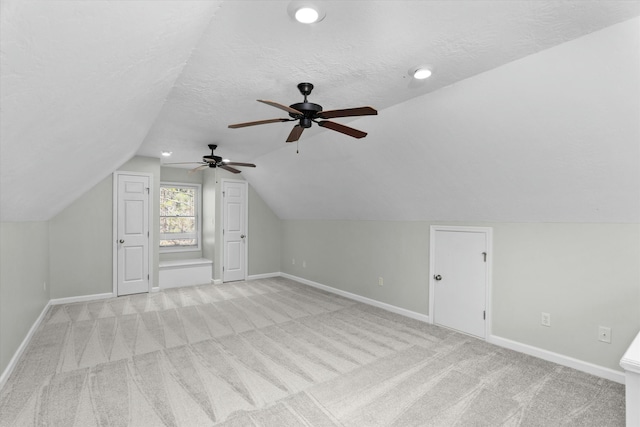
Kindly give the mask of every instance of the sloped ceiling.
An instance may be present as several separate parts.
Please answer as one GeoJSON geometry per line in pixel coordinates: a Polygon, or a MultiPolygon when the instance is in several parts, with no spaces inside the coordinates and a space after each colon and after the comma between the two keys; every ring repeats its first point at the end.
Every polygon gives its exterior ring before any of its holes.
{"type": "Polygon", "coordinates": [[[161,149],[174,152],[170,162],[199,161],[210,142],[219,144],[218,153],[237,161],[255,161],[259,168],[242,173],[281,218],[636,222],[640,213],[638,163],[638,131],[633,113],[638,114],[638,19],[640,2],[634,1],[321,1],[326,19],[313,25],[298,24],[287,13],[288,1],[150,2],[2,2],[2,102],[0,184],[1,220],[46,220],[135,154],[159,157],[161,149]],[[295,85],[308,80],[316,86],[309,100],[331,109],[371,105],[379,110],[379,116],[337,121],[370,132],[360,140],[317,127],[305,131],[298,145],[284,143],[293,123],[279,123],[233,130],[227,124],[287,116],[281,111],[254,101],[265,98],[288,105],[302,100],[295,85]],[[410,78],[411,69],[426,64],[435,71],[431,79],[419,82],[410,78]],[[607,68],[606,60],[614,61],[616,73],[607,68]]]}
{"type": "Polygon", "coordinates": [[[176,80],[220,2],[122,1],[10,1],[1,2],[0,40],[1,52],[0,191],[1,221],[47,220],[101,180],[134,155],[156,118],[176,80]]]}

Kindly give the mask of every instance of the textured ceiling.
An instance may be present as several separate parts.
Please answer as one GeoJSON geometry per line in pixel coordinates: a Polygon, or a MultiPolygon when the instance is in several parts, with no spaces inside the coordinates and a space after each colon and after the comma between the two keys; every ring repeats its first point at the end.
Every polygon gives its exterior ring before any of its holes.
{"type": "Polygon", "coordinates": [[[597,31],[640,15],[640,2],[630,1],[322,1],[327,17],[320,23],[303,26],[287,15],[287,1],[151,2],[2,2],[2,100],[0,192],[2,220],[47,219],[135,154],[158,157],[161,150],[173,151],[172,162],[197,161],[207,152],[206,143],[218,143],[218,153],[237,161],[255,161],[259,168],[242,173],[281,218],[545,221],[637,221],[640,205],[628,192],[638,188],[638,143],[629,127],[630,114],[638,111],[638,52],[629,54],[629,38],[638,38],[638,19],[622,28],[625,43],[599,46],[590,54],[592,43],[600,43],[597,31]],[[302,100],[295,84],[308,80],[316,86],[309,100],[330,109],[372,105],[380,115],[353,120],[335,119],[370,133],[361,141],[328,130],[313,128],[302,135],[297,156],[295,145],[284,143],[293,123],[279,123],[233,130],[227,124],[287,116],[284,112],[255,101],[262,98],[288,105],[302,100]],[[583,68],[595,54],[625,63],[619,81],[631,87],[590,80],[603,66],[585,74],[583,68]],[[417,65],[428,65],[434,72],[432,78],[418,83],[408,73],[417,65]],[[597,98],[576,99],[576,93],[591,93],[595,82],[597,98]],[[593,117],[602,117],[605,126],[622,126],[623,130],[603,129],[593,117]],[[621,141],[615,151],[601,141],[621,141]],[[565,121],[557,111],[569,111],[565,121]],[[611,161],[621,165],[611,173],[611,161]]]}
{"type": "Polygon", "coordinates": [[[3,0],[0,4],[1,95],[0,146],[0,219],[6,221],[47,220],[101,180],[134,155],[155,120],[176,80],[220,2],[70,1],[25,1],[3,0]]]}

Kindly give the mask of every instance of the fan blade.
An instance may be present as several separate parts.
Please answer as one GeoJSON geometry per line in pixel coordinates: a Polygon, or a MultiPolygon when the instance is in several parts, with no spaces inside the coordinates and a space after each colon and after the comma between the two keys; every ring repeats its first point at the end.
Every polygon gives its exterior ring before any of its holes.
{"type": "Polygon", "coordinates": [[[293,119],[278,118],[276,119],[271,119],[256,121],[241,123],[229,125],[228,127],[233,129],[251,126],[271,123],[280,122],[285,122],[295,120],[293,119]]]}
{"type": "Polygon", "coordinates": [[[222,164],[218,166],[218,167],[226,170],[235,174],[240,173],[241,171],[231,167],[227,166],[223,164],[222,164]]]}
{"type": "Polygon", "coordinates": [[[234,166],[251,167],[256,167],[256,165],[251,163],[233,162],[224,162],[220,165],[234,166]]]}
{"type": "Polygon", "coordinates": [[[198,171],[209,167],[209,165],[207,164],[205,164],[192,169],[188,171],[189,174],[194,173],[198,171]]]}
{"type": "Polygon", "coordinates": [[[280,109],[292,114],[299,115],[304,115],[303,113],[295,109],[288,106],[271,101],[265,100],[257,100],[257,101],[280,109]]]}
{"type": "Polygon", "coordinates": [[[316,117],[324,119],[343,117],[357,116],[376,115],[378,114],[376,110],[368,106],[363,107],[335,110],[322,111],[316,114],[316,117]]]}
{"type": "Polygon", "coordinates": [[[319,126],[328,128],[341,133],[351,136],[355,138],[361,138],[366,137],[367,133],[335,122],[327,121],[321,121],[317,122],[319,126]]]}
{"type": "Polygon", "coordinates": [[[288,137],[286,141],[287,143],[292,142],[298,141],[301,135],[304,130],[303,126],[302,128],[299,124],[295,125],[288,137]]]}
{"type": "Polygon", "coordinates": [[[195,164],[203,164],[203,162],[179,162],[175,163],[162,163],[162,166],[167,165],[178,165],[195,164]]]}

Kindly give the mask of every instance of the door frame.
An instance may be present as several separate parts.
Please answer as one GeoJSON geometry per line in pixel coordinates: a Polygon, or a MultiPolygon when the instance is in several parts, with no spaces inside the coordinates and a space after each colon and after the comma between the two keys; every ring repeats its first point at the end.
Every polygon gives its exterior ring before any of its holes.
{"type": "Polygon", "coordinates": [[[154,240],[154,226],[153,217],[154,209],[152,204],[153,202],[154,186],[153,188],[154,176],[152,173],[137,172],[131,171],[115,171],[113,174],[113,197],[112,242],[112,267],[113,283],[112,292],[114,296],[118,297],[117,283],[118,285],[118,257],[117,253],[118,247],[118,181],[120,175],[124,175],[143,176],[149,178],[149,208],[148,206],[149,236],[148,271],[149,277],[148,292],[152,292],[152,285],[154,282],[154,276],[153,261],[156,249],[153,244],[154,240]]]}
{"type": "Polygon", "coordinates": [[[248,276],[248,250],[249,240],[248,205],[248,192],[249,188],[247,180],[223,178],[220,181],[220,193],[222,197],[220,223],[222,226],[220,236],[220,254],[218,259],[222,267],[220,270],[220,279],[221,283],[224,283],[224,255],[225,247],[224,234],[225,218],[224,197],[223,193],[225,188],[225,182],[242,184],[245,186],[244,199],[243,203],[245,207],[243,220],[244,222],[244,227],[246,231],[244,249],[244,276],[243,280],[246,280],[248,276]]]}
{"type": "Polygon", "coordinates": [[[435,268],[435,235],[437,231],[464,232],[484,233],[486,238],[487,266],[485,276],[486,289],[485,290],[485,333],[484,340],[487,341],[492,334],[492,277],[493,255],[493,227],[457,226],[432,225],[430,229],[429,262],[429,323],[434,324],[435,320],[434,312],[435,306],[435,280],[432,273],[435,268]]]}

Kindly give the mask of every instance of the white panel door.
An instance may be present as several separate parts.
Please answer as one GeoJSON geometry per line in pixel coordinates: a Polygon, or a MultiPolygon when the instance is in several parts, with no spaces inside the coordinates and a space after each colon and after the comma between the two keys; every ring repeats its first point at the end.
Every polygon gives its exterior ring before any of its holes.
{"type": "Polygon", "coordinates": [[[457,330],[464,333],[483,338],[486,336],[485,325],[487,267],[486,256],[488,251],[487,236],[486,232],[452,231],[437,230],[431,238],[436,240],[432,246],[434,250],[432,271],[433,295],[434,300],[433,309],[433,323],[457,330]]]}
{"type": "Polygon", "coordinates": [[[247,228],[246,220],[247,210],[247,182],[223,181],[223,262],[223,282],[245,280],[246,278],[246,260],[247,228]]]}
{"type": "Polygon", "coordinates": [[[149,282],[149,176],[143,176],[119,174],[117,182],[117,296],[146,292],[150,291],[149,282]]]}

